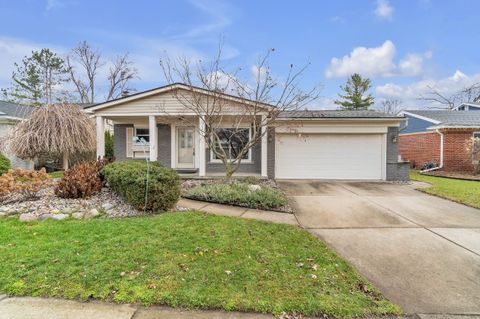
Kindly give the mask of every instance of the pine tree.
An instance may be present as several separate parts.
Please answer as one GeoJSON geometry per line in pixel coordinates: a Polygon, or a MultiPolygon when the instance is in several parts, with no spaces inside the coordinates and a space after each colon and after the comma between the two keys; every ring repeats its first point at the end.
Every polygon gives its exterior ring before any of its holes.
{"type": "Polygon", "coordinates": [[[9,101],[22,104],[37,106],[61,101],[65,99],[66,93],[62,88],[62,84],[69,81],[68,72],[68,68],[65,64],[64,60],[55,53],[46,48],[39,51],[33,51],[31,57],[25,57],[20,64],[15,63],[16,70],[12,73],[12,86],[6,89],[2,89],[3,96],[9,101]]]}
{"type": "Polygon", "coordinates": [[[367,78],[364,79],[360,74],[355,73],[348,79],[346,85],[340,87],[344,94],[338,94],[342,100],[335,100],[334,104],[340,105],[340,108],[346,110],[355,110],[368,109],[374,102],[374,97],[370,94],[364,96],[371,86],[371,80],[367,78]]]}

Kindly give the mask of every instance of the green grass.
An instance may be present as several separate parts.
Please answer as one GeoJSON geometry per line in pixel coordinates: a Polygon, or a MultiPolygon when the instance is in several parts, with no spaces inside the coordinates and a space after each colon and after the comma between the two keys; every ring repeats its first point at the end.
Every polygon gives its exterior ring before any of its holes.
{"type": "Polygon", "coordinates": [[[283,311],[308,315],[355,316],[398,314],[400,309],[385,299],[347,264],[312,235],[296,227],[191,212],[187,213],[167,213],[158,216],[126,219],[99,219],[87,221],[68,220],[59,222],[53,221],[22,223],[12,218],[0,218],[0,291],[12,295],[46,296],[85,300],[91,298],[126,303],[160,304],[190,308],[222,308],[226,310],[252,311],[278,314],[283,311]]]}
{"type": "Polygon", "coordinates": [[[429,176],[419,174],[417,171],[412,170],[410,173],[410,179],[413,180],[424,182],[432,184],[432,187],[419,189],[424,192],[458,202],[473,207],[480,208],[480,181],[472,181],[448,178],[429,176]]]}
{"type": "Polygon", "coordinates": [[[217,203],[234,205],[257,209],[275,209],[286,205],[288,201],[284,194],[281,191],[265,185],[261,186],[261,190],[253,191],[249,191],[249,183],[239,182],[241,183],[229,184],[211,184],[195,187],[188,191],[185,197],[193,199],[208,201],[217,203]]]}
{"type": "Polygon", "coordinates": [[[64,173],[64,171],[55,171],[48,174],[53,178],[59,178],[63,177],[64,173]]]}

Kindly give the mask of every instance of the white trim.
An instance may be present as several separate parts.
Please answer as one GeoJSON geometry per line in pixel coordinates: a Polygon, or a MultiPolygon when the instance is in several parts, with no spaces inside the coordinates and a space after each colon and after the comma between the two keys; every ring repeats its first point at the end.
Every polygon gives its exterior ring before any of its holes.
{"type": "Polygon", "coordinates": [[[103,158],[105,155],[105,121],[103,117],[97,115],[96,120],[96,137],[97,141],[96,146],[96,157],[99,158],[103,158]]]}
{"type": "Polygon", "coordinates": [[[402,111],[398,114],[401,115],[405,115],[405,114],[416,118],[419,119],[435,124],[440,124],[441,122],[442,121],[435,120],[424,116],[418,115],[417,114],[406,111],[402,111]]]}
{"type": "MultiPolygon", "coordinates": [[[[118,99],[103,103],[97,105],[84,110],[88,111],[93,112],[97,110],[121,104],[140,99],[154,95],[163,93],[178,89],[182,89],[188,91],[193,91],[197,93],[208,95],[212,95],[212,93],[207,90],[193,87],[193,88],[183,84],[174,84],[140,93],[127,97],[118,99]]],[[[264,103],[247,100],[226,94],[218,93],[214,93],[224,99],[233,101],[238,103],[256,106],[262,106],[266,108],[271,108],[272,106],[264,103]]]]}
{"type": "Polygon", "coordinates": [[[170,142],[171,148],[171,168],[176,168],[176,127],[175,123],[170,125],[171,129],[171,144],[170,142]]]}
{"type": "MultiPolygon", "coordinates": [[[[249,135],[249,141],[251,140],[252,136],[252,130],[251,126],[248,126],[244,125],[236,127],[232,127],[231,125],[226,124],[221,126],[214,129],[248,129],[249,135]]],[[[242,159],[241,162],[247,164],[252,163],[252,146],[248,151],[248,155],[247,159],[242,159]]],[[[214,159],[214,154],[212,149],[210,147],[210,153],[209,162],[212,163],[221,163],[223,162],[219,159],[214,159]]]]}
{"type": "Polygon", "coordinates": [[[426,128],[429,130],[447,129],[479,129],[480,127],[480,126],[475,126],[449,125],[435,125],[437,126],[433,126],[426,128]]]}
{"type": "Polygon", "coordinates": [[[205,134],[205,122],[199,116],[199,126],[198,124],[199,135],[198,133],[199,139],[198,149],[199,167],[198,165],[199,171],[199,176],[205,176],[206,174],[206,146],[204,134],[205,134]]]}
{"type": "Polygon", "coordinates": [[[470,109],[470,107],[472,107],[480,109],[480,105],[478,104],[473,103],[469,102],[464,102],[462,103],[453,109],[456,110],[460,110],[458,109],[462,106],[468,106],[465,109],[465,111],[469,111],[470,109]]]}
{"type": "Polygon", "coordinates": [[[381,143],[382,161],[382,167],[381,178],[382,180],[386,180],[387,178],[387,156],[388,134],[383,134],[384,136],[382,139],[381,143]]]}
{"type": "Polygon", "coordinates": [[[262,125],[261,126],[261,132],[262,136],[261,141],[261,176],[263,177],[267,177],[267,129],[263,123],[265,123],[266,117],[262,115],[261,121],[262,125]]]}
{"type": "Polygon", "coordinates": [[[157,161],[158,157],[158,131],[157,127],[156,118],[155,116],[149,116],[149,153],[150,161],[157,161]]]}

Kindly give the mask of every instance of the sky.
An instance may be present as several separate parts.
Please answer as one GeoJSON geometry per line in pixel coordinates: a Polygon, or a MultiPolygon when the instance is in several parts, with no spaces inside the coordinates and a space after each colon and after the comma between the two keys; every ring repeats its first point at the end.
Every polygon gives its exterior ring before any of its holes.
{"type": "MultiPolygon", "coordinates": [[[[349,75],[356,72],[372,80],[371,93],[376,97],[377,105],[384,99],[399,99],[407,109],[425,108],[433,106],[420,98],[433,88],[447,96],[473,83],[480,82],[480,21],[476,13],[480,11],[480,0],[338,0],[334,1],[302,0],[291,1],[249,0],[228,1],[214,0],[138,1],[44,0],[0,0],[0,87],[9,86],[14,64],[33,51],[47,46],[64,57],[81,41],[85,40],[100,51],[107,60],[127,51],[139,72],[139,77],[130,85],[138,91],[149,89],[165,84],[158,59],[165,56],[175,57],[182,56],[195,60],[209,61],[215,55],[220,40],[223,44],[223,64],[232,70],[241,66],[247,81],[260,56],[271,48],[275,49],[270,62],[272,73],[280,79],[286,76],[290,64],[299,67],[309,65],[302,78],[301,87],[306,90],[316,86],[321,86],[321,98],[308,107],[322,109],[335,108],[333,101],[349,75]]],[[[103,70],[101,81],[105,81],[107,64],[103,70]]]]}

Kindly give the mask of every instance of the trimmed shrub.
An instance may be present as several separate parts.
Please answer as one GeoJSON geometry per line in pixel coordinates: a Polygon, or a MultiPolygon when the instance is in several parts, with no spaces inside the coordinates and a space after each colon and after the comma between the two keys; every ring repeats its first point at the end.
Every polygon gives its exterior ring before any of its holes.
{"type": "Polygon", "coordinates": [[[11,163],[9,159],[7,157],[0,153],[0,174],[4,174],[8,172],[8,171],[11,167],[11,163]]]}
{"type": "Polygon", "coordinates": [[[209,184],[195,187],[189,190],[185,197],[193,199],[200,200],[224,204],[228,204],[252,208],[259,209],[275,209],[286,205],[289,202],[282,192],[268,186],[263,186],[259,189],[255,190],[250,189],[250,184],[242,182],[231,184],[209,184]]]}
{"type": "Polygon", "coordinates": [[[156,212],[159,211],[166,211],[174,207],[180,196],[180,183],[178,174],[175,171],[165,167],[156,162],[149,162],[150,168],[148,174],[148,185],[147,182],[147,163],[144,161],[120,161],[107,165],[103,170],[104,177],[109,186],[123,198],[137,209],[156,212]]]}
{"type": "Polygon", "coordinates": [[[63,176],[55,187],[55,194],[60,197],[65,198],[89,198],[95,193],[101,191],[103,184],[101,176],[101,172],[105,164],[104,160],[99,160],[97,161],[90,161],[77,164],[65,172],[63,176]]]}

